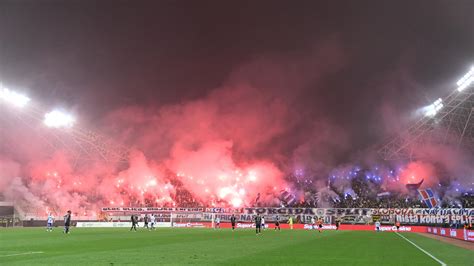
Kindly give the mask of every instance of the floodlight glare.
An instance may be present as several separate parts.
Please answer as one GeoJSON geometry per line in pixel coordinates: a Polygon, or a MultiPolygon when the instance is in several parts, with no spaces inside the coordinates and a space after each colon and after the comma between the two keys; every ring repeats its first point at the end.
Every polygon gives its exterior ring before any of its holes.
{"type": "Polygon", "coordinates": [[[456,84],[459,86],[472,76],[474,75],[474,66],[472,67],[471,67],[470,71],[465,74],[456,84]]]}
{"type": "Polygon", "coordinates": [[[441,97],[434,102],[434,103],[430,105],[425,108],[425,116],[432,117],[436,115],[439,110],[441,110],[444,105],[443,105],[441,97]]]}
{"type": "Polygon", "coordinates": [[[29,98],[24,95],[15,92],[3,87],[4,88],[0,88],[0,99],[1,99],[15,106],[20,107],[24,107],[30,100],[29,98]]]}
{"type": "Polygon", "coordinates": [[[75,121],[74,117],[72,115],[56,110],[54,110],[50,112],[46,114],[45,113],[44,123],[46,126],[56,128],[67,127],[71,127],[74,125],[75,121]]]}
{"type": "Polygon", "coordinates": [[[464,82],[462,83],[461,84],[457,89],[460,93],[462,91],[469,86],[474,82],[474,76],[472,76],[464,82]]]}
{"type": "Polygon", "coordinates": [[[470,71],[465,74],[456,84],[458,86],[457,90],[460,92],[466,88],[474,82],[474,66],[472,67],[471,67],[470,71]]]}

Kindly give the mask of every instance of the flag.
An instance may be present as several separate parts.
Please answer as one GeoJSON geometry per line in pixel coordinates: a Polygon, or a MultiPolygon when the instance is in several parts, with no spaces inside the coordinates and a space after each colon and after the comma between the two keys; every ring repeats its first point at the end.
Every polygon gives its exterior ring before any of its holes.
{"type": "Polygon", "coordinates": [[[437,207],[438,203],[438,202],[435,197],[433,192],[432,189],[428,188],[423,190],[418,190],[418,192],[422,201],[428,206],[426,207],[432,208],[437,207]]]}
{"type": "Polygon", "coordinates": [[[288,205],[293,205],[291,204],[296,203],[296,196],[290,192],[286,190],[281,190],[280,193],[280,201],[282,201],[288,205]]]}
{"type": "Polygon", "coordinates": [[[408,190],[418,190],[423,182],[424,180],[423,178],[419,183],[411,184],[406,184],[407,191],[408,190]]]}

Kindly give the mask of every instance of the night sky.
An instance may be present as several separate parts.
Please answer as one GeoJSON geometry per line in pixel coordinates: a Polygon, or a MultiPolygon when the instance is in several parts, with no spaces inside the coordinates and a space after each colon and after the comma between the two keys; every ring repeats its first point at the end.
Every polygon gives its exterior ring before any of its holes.
{"type": "Polygon", "coordinates": [[[451,92],[454,83],[474,61],[474,2],[469,0],[447,1],[44,1],[4,1],[0,1],[0,79],[5,85],[22,90],[46,105],[70,106],[87,121],[121,107],[135,105],[160,107],[202,98],[234,77],[244,76],[276,97],[297,94],[292,104],[305,106],[308,121],[324,117],[347,132],[355,150],[375,143],[374,137],[382,139],[393,129],[411,119],[411,111],[451,92]],[[267,63],[257,63],[263,61],[278,65],[298,64],[306,79],[301,89],[292,90],[293,81],[281,88],[273,82],[287,84],[279,75],[267,70],[267,63]],[[322,49],[315,65],[311,62],[311,54],[322,49]],[[330,67],[320,74],[320,66],[330,67]]]}

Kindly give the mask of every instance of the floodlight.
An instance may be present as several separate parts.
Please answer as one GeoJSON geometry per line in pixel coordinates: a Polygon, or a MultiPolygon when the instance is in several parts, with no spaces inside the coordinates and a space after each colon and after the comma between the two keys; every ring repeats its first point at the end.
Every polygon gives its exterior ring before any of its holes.
{"type": "Polygon", "coordinates": [[[466,88],[474,82],[474,66],[472,67],[471,67],[470,71],[465,74],[456,84],[458,86],[457,90],[460,92],[466,88]]]}
{"type": "Polygon", "coordinates": [[[24,107],[30,100],[29,98],[24,95],[18,93],[10,90],[6,88],[2,87],[1,89],[0,87],[0,99],[1,99],[15,106],[20,107],[24,107]]]}
{"type": "Polygon", "coordinates": [[[44,124],[49,127],[57,128],[66,127],[72,127],[75,122],[75,118],[71,115],[57,110],[54,110],[44,115],[44,124]]]}
{"type": "Polygon", "coordinates": [[[465,74],[456,84],[459,86],[467,80],[472,76],[474,75],[474,66],[472,67],[471,67],[470,71],[465,74]]]}
{"type": "Polygon", "coordinates": [[[472,76],[469,78],[458,87],[457,89],[460,93],[462,91],[474,82],[474,76],[472,76]]]}
{"type": "Polygon", "coordinates": [[[438,98],[434,103],[426,107],[425,114],[425,116],[429,116],[430,117],[435,116],[440,109],[444,106],[441,98],[438,98]]]}

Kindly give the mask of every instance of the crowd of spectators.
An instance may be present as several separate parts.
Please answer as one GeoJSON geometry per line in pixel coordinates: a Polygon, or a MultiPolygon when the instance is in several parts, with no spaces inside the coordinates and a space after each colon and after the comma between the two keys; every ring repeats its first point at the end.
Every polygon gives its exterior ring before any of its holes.
{"type": "MultiPolygon", "coordinates": [[[[351,193],[344,193],[347,189],[330,186],[329,188],[333,193],[332,197],[314,199],[313,195],[317,195],[316,191],[309,189],[306,191],[304,200],[288,206],[301,207],[311,207],[315,208],[320,207],[347,208],[427,208],[428,206],[420,199],[416,190],[394,191],[385,191],[380,183],[360,177],[351,180],[350,189],[351,193]]],[[[439,201],[437,207],[448,208],[474,208],[474,194],[465,193],[460,194],[456,197],[450,197],[439,201]]]]}

